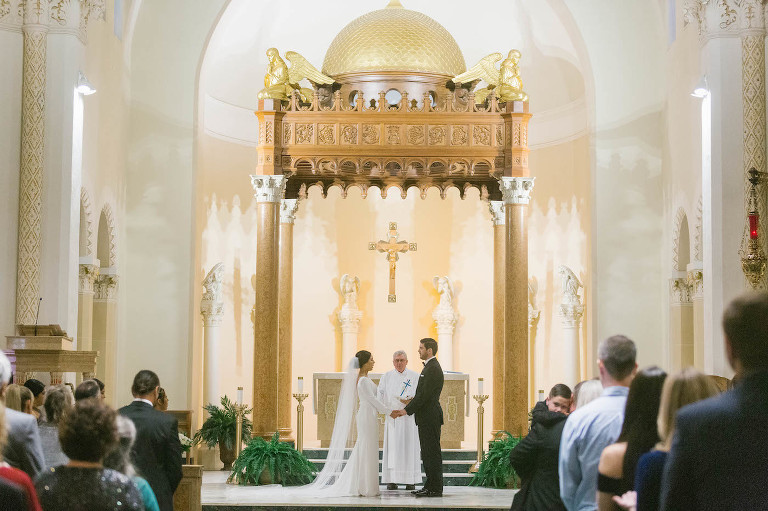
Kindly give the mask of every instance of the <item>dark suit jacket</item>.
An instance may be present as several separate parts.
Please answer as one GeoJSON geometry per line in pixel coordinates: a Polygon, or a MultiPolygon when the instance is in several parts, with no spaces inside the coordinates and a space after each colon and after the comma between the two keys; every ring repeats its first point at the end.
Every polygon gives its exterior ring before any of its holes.
{"type": "Polygon", "coordinates": [[[443,413],[439,401],[444,382],[444,375],[441,367],[436,358],[432,358],[424,367],[420,375],[413,400],[405,407],[406,414],[411,415],[415,414],[415,421],[417,425],[426,424],[443,424],[443,413]]]}
{"type": "Polygon", "coordinates": [[[565,414],[549,411],[544,401],[536,404],[532,412],[532,425],[529,433],[510,453],[510,463],[522,481],[521,490],[515,495],[511,509],[530,511],[553,511],[566,509],[560,497],[558,466],[559,447],[564,426],[567,418],[565,414]]]}
{"type": "Polygon", "coordinates": [[[43,469],[45,464],[37,422],[34,416],[6,408],[6,421],[8,433],[7,443],[3,452],[5,461],[12,466],[26,472],[33,480],[43,469]]]}
{"type": "Polygon", "coordinates": [[[149,404],[139,401],[135,401],[119,410],[120,414],[131,419],[136,426],[137,436],[132,452],[132,460],[140,476],[146,479],[156,496],[161,511],[173,511],[173,495],[182,477],[182,469],[181,446],[178,436],[178,421],[172,416],[156,410],[149,404]]]}
{"type": "Polygon", "coordinates": [[[0,511],[25,511],[28,507],[28,503],[23,488],[10,481],[0,478],[0,511]]]}
{"type": "Polygon", "coordinates": [[[672,447],[667,460],[662,481],[662,510],[715,510],[719,511],[738,510],[768,510],[765,492],[768,485],[768,372],[749,375],[732,390],[721,395],[682,408],[678,413],[672,447]]]}

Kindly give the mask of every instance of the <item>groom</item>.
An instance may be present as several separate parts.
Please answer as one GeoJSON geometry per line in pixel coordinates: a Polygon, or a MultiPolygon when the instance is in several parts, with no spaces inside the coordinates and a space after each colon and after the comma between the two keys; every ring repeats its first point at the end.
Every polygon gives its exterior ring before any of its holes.
{"type": "Polygon", "coordinates": [[[436,340],[429,338],[425,338],[420,341],[419,350],[419,356],[424,362],[424,367],[420,375],[413,399],[407,404],[403,410],[394,410],[391,415],[394,419],[404,415],[415,415],[415,420],[418,430],[422,461],[426,476],[426,481],[423,488],[413,492],[418,497],[441,497],[443,492],[442,457],[440,443],[441,427],[443,423],[443,414],[439,399],[444,381],[444,376],[440,365],[435,357],[438,349],[436,340]]]}

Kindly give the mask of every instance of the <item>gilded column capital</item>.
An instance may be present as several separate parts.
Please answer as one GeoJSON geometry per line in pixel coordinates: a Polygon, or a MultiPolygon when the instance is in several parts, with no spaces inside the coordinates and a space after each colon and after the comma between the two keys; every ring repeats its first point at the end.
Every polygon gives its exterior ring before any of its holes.
{"type": "Polygon", "coordinates": [[[503,199],[503,204],[521,205],[525,205],[529,204],[532,190],[534,186],[535,177],[512,177],[502,176],[499,180],[499,184],[503,199]]]}
{"type": "Polygon", "coordinates": [[[205,289],[201,301],[201,314],[203,318],[205,326],[211,326],[220,325],[223,315],[223,309],[224,305],[222,296],[223,276],[223,263],[217,263],[210,271],[202,283],[205,289]]]}
{"type": "Polygon", "coordinates": [[[94,293],[94,285],[96,280],[99,275],[99,266],[92,264],[79,264],[79,276],[78,281],[79,285],[78,289],[80,293],[94,293]]]}
{"type": "Polygon", "coordinates": [[[286,180],[285,176],[281,175],[250,175],[251,182],[254,192],[254,196],[259,203],[269,202],[273,203],[277,203],[282,200],[285,188],[286,180]]]}
{"type": "Polygon", "coordinates": [[[699,34],[703,39],[746,33],[762,34],[765,30],[765,12],[761,0],[685,0],[683,7],[684,26],[695,25],[699,34]]]}
{"type": "Polygon", "coordinates": [[[671,295],[670,299],[672,304],[683,304],[691,302],[691,288],[688,283],[687,278],[681,277],[670,279],[670,291],[671,295]]]}
{"type": "Polygon", "coordinates": [[[689,287],[690,299],[693,300],[699,300],[703,298],[703,269],[689,269],[687,273],[687,282],[689,287]]]}
{"type": "Polygon", "coordinates": [[[115,300],[118,283],[118,276],[111,273],[100,273],[96,279],[94,289],[94,299],[101,300],[115,300]]]}
{"type": "Polygon", "coordinates": [[[506,218],[503,201],[488,201],[489,211],[491,214],[493,225],[497,226],[500,225],[505,225],[506,218]]]}
{"type": "Polygon", "coordinates": [[[299,199],[282,199],[280,206],[280,223],[294,224],[295,220],[295,216],[297,212],[299,204],[299,199]]]}

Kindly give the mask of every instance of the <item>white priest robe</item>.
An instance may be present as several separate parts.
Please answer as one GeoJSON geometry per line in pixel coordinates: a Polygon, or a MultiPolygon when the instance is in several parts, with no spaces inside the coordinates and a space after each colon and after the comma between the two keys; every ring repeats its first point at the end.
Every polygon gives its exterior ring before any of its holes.
{"type": "MultiPolygon", "coordinates": [[[[422,483],[420,449],[418,431],[413,414],[393,419],[387,415],[385,421],[382,466],[382,483],[409,484],[418,484],[422,483]]],[[[414,396],[419,377],[419,373],[407,368],[400,374],[395,368],[382,376],[378,386],[378,398],[385,404],[395,409],[401,409],[405,406],[399,398],[409,399],[414,396]]]]}

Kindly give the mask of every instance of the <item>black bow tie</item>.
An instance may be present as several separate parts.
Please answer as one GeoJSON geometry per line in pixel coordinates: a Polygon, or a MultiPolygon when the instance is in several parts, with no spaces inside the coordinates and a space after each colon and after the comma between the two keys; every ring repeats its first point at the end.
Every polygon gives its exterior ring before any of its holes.
{"type": "Polygon", "coordinates": [[[422,362],[422,365],[425,366],[426,366],[426,362],[422,362]]]}

